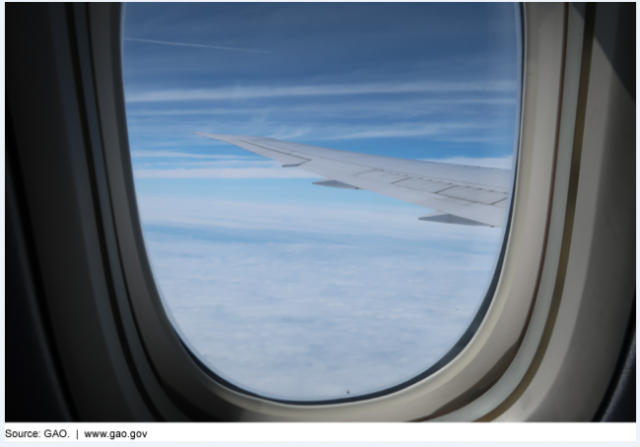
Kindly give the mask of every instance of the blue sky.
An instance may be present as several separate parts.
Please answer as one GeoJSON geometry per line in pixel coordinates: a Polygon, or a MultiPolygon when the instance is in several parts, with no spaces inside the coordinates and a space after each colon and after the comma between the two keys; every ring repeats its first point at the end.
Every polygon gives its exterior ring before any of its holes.
{"type": "Polygon", "coordinates": [[[455,342],[473,316],[493,268],[501,234],[499,229],[461,227],[417,221],[430,210],[363,191],[338,190],[311,185],[318,178],[299,169],[281,169],[279,164],[229,145],[192,134],[199,132],[265,136],[345,150],[412,159],[429,159],[511,168],[519,87],[515,7],[511,4],[315,4],[265,3],[163,4],[127,4],[124,35],[124,74],[130,143],[137,193],[150,257],[167,306],[184,338],[212,369],[238,385],[267,396],[294,399],[325,399],[362,394],[394,385],[425,369],[455,342]]]}

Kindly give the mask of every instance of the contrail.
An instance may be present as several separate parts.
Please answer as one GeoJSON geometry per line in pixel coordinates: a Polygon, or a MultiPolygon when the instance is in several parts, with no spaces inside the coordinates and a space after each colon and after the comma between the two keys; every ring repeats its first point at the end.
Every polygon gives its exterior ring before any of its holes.
{"type": "Polygon", "coordinates": [[[228,47],[216,46],[196,44],[186,43],[172,42],[155,40],[132,38],[126,38],[123,40],[142,42],[148,43],[163,44],[194,47],[225,50],[240,51],[248,52],[265,53],[269,53],[269,51],[255,50],[251,49],[247,49],[228,47]]]}

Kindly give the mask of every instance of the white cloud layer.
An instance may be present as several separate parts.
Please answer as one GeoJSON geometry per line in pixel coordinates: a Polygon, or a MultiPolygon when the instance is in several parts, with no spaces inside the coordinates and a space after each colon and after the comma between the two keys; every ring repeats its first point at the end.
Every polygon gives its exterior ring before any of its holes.
{"type": "MultiPolygon", "coordinates": [[[[244,389],[274,398],[298,400],[317,400],[356,396],[381,390],[412,378],[437,361],[456,341],[469,324],[483,296],[491,271],[497,247],[496,232],[458,232],[459,243],[442,242],[434,224],[423,223],[422,232],[398,238],[388,236],[401,233],[401,228],[389,229],[390,220],[370,221],[371,215],[362,216],[362,233],[314,232],[310,220],[327,213],[319,210],[309,219],[305,209],[298,209],[297,218],[279,215],[280,207],[271,210],[284,225],[271,226],[264,222],[264,210],[247,207],[257,217],[250,227],[222,226],[146,225],[145,235],[155,274],[175,325],[192,350],[216,373],[244,389]]],[[[228,216],[239,210],[219,207],[210,213],[228,216]]],[[[352,222],[348,219],[333,225],[334,230],[346,227],[352,222]]],[[[338,221],[347,215],[343,210],[331,216],[338,221]]]]}

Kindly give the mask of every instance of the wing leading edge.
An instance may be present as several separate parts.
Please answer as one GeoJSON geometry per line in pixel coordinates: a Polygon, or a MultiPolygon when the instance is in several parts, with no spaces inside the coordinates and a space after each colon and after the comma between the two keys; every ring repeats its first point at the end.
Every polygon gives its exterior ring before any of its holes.
{"type": "Polygon", "coordinates": [[[202,136],[226,142],[262,156],[281,162],[283,167],[296,167],[322,176],[326,179],[313,184],[348,189],[363,189],[435,210],[436,212],[418,218],[422,220],[445,223],[499,227],[504,225],[508,204],[510,172],[504,169],[469,166],[386,157],[325,148],[262,137],[196,133],[202,136]]]}

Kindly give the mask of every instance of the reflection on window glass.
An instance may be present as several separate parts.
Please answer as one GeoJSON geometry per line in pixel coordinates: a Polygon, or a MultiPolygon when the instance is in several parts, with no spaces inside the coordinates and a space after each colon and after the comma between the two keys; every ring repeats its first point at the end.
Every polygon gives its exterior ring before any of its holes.
{"type": "Polygon", "coordinates": [[[185,344],[212,373],[233,386],[265,397],[291,401],[323,401],[357,397],[387,390],[422,375],[453,349],[480,309],[495,269],[505,227],[518,127],[520,50],[519,11],[513,4],[268,4],[264,3],[164,4],[127,4],[124,34],[124,74],[130,142],[137,193],[147,250],[168,313],[185,344]],[[261,140],[271,152],[257,153],[194,132],[270,138],[314,147],[261,140]],[[347,150],[321,169],[321,158],[332,154],[313,147],[347,150]],[[308,150],[302,164],[287,162],[285,151],[308,150]],[[332,180],[360,189],[319,186],[313,182],[332,180]]]}

